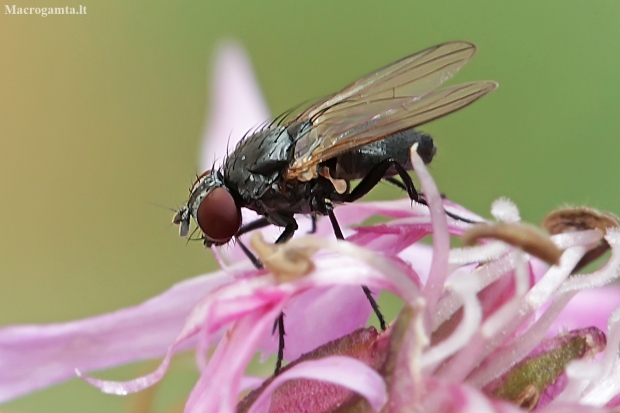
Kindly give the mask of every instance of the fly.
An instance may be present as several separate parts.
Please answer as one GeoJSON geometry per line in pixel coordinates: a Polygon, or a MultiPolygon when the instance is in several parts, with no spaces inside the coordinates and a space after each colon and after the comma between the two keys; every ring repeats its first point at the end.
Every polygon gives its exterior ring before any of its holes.
{"type": "MultiPolygon", "coordinates": [[[[298,228],[295,214],[328,216],[338,239],[345,239],[333,211],[335,205],[357,201],[384,179],[406,190],[412,200],[421,201],[408,172],[413,169],[409,157],[409,148],[417,143],[417,151],[425,163],[430,163],[437,151],[432,138],[415,127],[465,107],[498,87],[494,81],[478,81],[437,89],[467,63],[476,52],[475,45],[461,40],[438,45],[406,57],[365,76],[336,93],[302,110],[296,115],[285,114],[266,126],[247,135],[227,157],[220,168],[207,171],[198,177],[190,190],[189,201],[174,215],[173,222],[179,225],[180,236],[185,237],[189,234],[191,217],[197,223],[206,246],[225,244],[247,232],[270,225],[282,227],[283,231],[275,243],[287,242],[298,228]],[[252,209],[263,217],[242,226],[241,207],[252,209]],[[361,180],[353,189],[349,183],[356,179],[361,180]]],[[[276,324],[280,333],[280,348],[276,373],[281,365],[284,329],[281,315],[276,324]]],[[[363,289],[380,320],[381,328],[385,330],[385,322],[368,288],[363,289]]],[[[240,243],[245,252],[258,267],[261,263],[240,243]]]]}

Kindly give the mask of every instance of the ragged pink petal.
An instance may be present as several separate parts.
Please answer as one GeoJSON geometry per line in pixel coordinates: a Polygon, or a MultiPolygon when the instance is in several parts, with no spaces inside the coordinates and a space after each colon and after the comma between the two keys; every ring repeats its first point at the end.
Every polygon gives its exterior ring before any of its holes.
{"type": "MultiPolygon", "coordinates": [[[[417,276],[401,261],[396,258],[383,258],[379,255],[375,258],[368,258],[376,265],[380,265],[381,260],[390,267],[389,276],[384,275],[380,269],[371,267],[361,257],[353,258],[358,247],[348,243],[333,240],[331,244],[352,254],[352,258],[326,253],[318,254],[315,258],[316,271],[307,277],[307,281],[314,284],[314,289],[293,297],[285,307],[285,325],[287,333],[287,343],[285,354],[287,359],[293,359],[325,342],[333,340],[366,324],[371,309],[360,285],[365,285],[377,293],[383,289],[388,289],[399,294],[397,285],[402,285],[402,291],[418,290],[420,282],[417,276]]],[[[277,337],[267,337],[260,347],[266,354],[274,353],[277,348],[277,337]]],[[[318,241],[326,247],[330,243],[318,241]]]]}
{"type": "Polygon", "coordinates": [[[416,243],[402,250],[397,256],[410,265],[412,270],[415,272],[420,280],[421,285],[425,284],[428,278],[432,257],[432,247],[420,243],[416,243]]]}
{"type": "MultiPolygon", "coordinates": [[[[285,322],[287,338],[284,357],[288,360],[293,360],[325,343],[352,332],[367,324],[371,309],[361,287],[357,285],[340,285],[342,286],[325,287],[309,290],[293,298],[287,305],[285,311],[285,322]]],[[[275,353],[277,348],[277,335],[266,336],[266,342],[260,347],[270,354],[275,353]]]]}
{"type": "MultiPolygon", "coordinates": [[[[247,358],[240,357],[233,362],[229,360],[221,366],[212,360],[202,371],[202,377],[211,375],[216,376],[224,374],[227,378],[227,400],[232,400],[236,397],[247,362],[264,338],[272,333],[269,328],[255,329],[259,327],[258,320],[251,322],[243,321],[263,312],[271,317],[269,324],[272,324],[280,310],[291,298],[301,294],[311,288],[330,287],[336,285],[366,285],[371,288],[385,288],[395,291],[403,291],[404,296],[414,294],[418,289],[408,275],[397,268],[399,261],[392,261],[343,241],[327,243],[314,239],[316,247],[326,246],[330,249],[349,255],[350,263],[342,268],[333,265],[338,257],[331,253],[318,254],[315,261],[316,271],[293,282],[276,285],[274,278],[270,275],[237,278],[211,292],[196,305],[187,319],[183,328],[168,350],[161,364],[153,373],[125,382],[106,381],[84,376],[85,380],[105,392],[116,394],[126,394],[144,389],[161,379],[167,368],[173,354],[188,340],[200,333],[211,337],[227,324],[234,323],[234,331],[247,329],[251,332],[233,334],[226,337],[227,345],[220,342],[220,346],[226,346],[222,358],[232,357],[229,348],[236,346],[239,354],[245,354],[247,358]],[[228,371],[237,365],[235,372],[228,371]],[[233,335],[239,342],[233,341],[233,335]],[[219,373],[212,373],[215,368],[219,373]]],[[[209,385],[201,381],[197,388],[202,389],[191,400],[196,401],[189,404],[191,410],[195,403],[203,409],[211,406],[202,394],[215,391],[209,385]]],[[[311,243],[313,239],[290,241],[287,248],[303,242],[311,243]]],[[[340,263],[347,260],[347,256],[337,259],[340,263]]]]}
{"type": "Polygon", "coordinates": [[[166,372],[173,355],[200,332],[210,338],[209,342],[216,342],[216,334],[222,326],[235,320],[242,319],[249,315],[259,313],[263,308],[281,304],[291,294],[289,292],[269,287],[270,280],[266,277],[238,281],[226,284],[208,294],[195,306],[187,317],[182,328],[165,352],[165,357],[155,371],[138,378],[126,381],[103,380],[83,375],[79,368],[76,368],[76,372],[82,379],[106,393],[124,395],[143,390],[158,382],[166,372]],[[256,292],[266,290],[261,293],[256,292]]]}
{"type": "Polygon", "coordinates": [[[603,331],[607,329],[607,321],[609,316],[615,308],[620,307],[620,286],[614,285],[604,288],[599,288],[579,291],[572,299],[556,319],[549,333],[551,335],[557,334],[563,331],[571,330],[593,326],[603,331]]]}
{"type": "Polygon", "coordinates": [[[214,162],[220,163],[231,149],[239,142],[246,132],[253,129],[269,119],[270,115],[252,69],[250,61],[242,47],[237,42],[230,41],[219,44],[215,57],[215,65],[211,84],[212,94],[206,129],[204,135],[199,163],[202,171],[211,169],[214,162]]]}
{"type": "MultiPolygon", "coordinates": [[[[212,169],[211,167],[220,165],[230,151],[234,149],[236,145],[248,131],[254,129],[270,119],[270,114],[252,69],[249,58],[241,45],[233,41],[229,41],[220,43],[214,58],[214,66],[211,84],[211,100],[200,152],[199,161],[200,172],[212,169]]],[[[235,257],[241,257],[242,252],[239,247],[234,246],[222,249],[222,256],[228,263],[235,262],[235,257]]],[[[244,223],[251,222],[259,217],[255,212],[243,209],[242,214],[244,223]]]]}
{"type": "Polygon", "coordinates": [[[0,401],[6,401],[27,393],[75,377],[75,368],[86,372],[115,366],[129,362],[162,356],[175,337],[192,308],[202,297],[215,288],[231,281],[232,277],[222,272],[198,277],[178,283],[167,291],[139,305],[99,316],[72,322],[46,325],[31,325],[7,327],[0,330],[0,401]]]}
{"type": "Polygon", "coordinates": [[[185,407],[185,413],[230,413],[234,412],[242,382],[243,374],[255,351],[256,347],[262,336],[270,330],[273,322],[282,308],[276,305],[270,308],[264,308],[246,315],[235,323],[233,327],[219,344],[208,366],[202,371],[201,376],[191,393],[185,407]]]}
{"type": "Polygon", "coordinates": [[[348,238],[350,242],[390,255],[395,255],[399,253],[408,246],[418,241],[430,233],[431,227],[430,223],[425,225],[417,225],[406,228],[400,227],[390,227],[386,225],[379,225],[368,228],[359,228],[357,233],[348,238]]]}

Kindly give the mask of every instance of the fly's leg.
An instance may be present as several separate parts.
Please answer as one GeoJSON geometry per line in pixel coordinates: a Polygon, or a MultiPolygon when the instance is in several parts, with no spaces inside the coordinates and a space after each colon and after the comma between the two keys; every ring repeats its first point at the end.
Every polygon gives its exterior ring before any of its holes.
{"type": "Polygon", "coordinates": [[[277,244],[281,243],[285,243],[292,238],[294,234],[298,228],[298,225],[296,221],[291,217],[289,222],[287,222],[285,227],[283,231],[280,235],[275,242],[277,244]]]}
{"type": "MultiPolygon", "coordinates": [[[[418,201],[419,197],[412,180],[404,167],[394,159],[390,158],[383,161],[374,166],[370,171],[352,191],[333,198],[335,200],[342,202],[353,202],[364,196],[382,180],[390,167],[394,167],[403,183],[395,181],[406,190],[411,200],[418,201]]],[[[379,320],[381,329],[385,331],[386,327],[385,320],[370,290],[367,286],[362,286],[364,292],[379,320]]],[[[336,220],[334,213],[330,207],[328,214],[337,238],[344,239],[342,232],[336,220]]]]}
{"type": "MultiPolygon", "coordinates": [[[[236,239],[245,255],[246,255],[257,269],[263,268],[263,264],[244,244],[239,237],[248,232],[268,226],[270,223],[265,216],[241,227],[236,235],[236,239]]],[[[281,369],[284,355],[285,340],[284,315],[282,311],[275,321],[273,327],[272,333],[274,335],[277,327],[278,333],[278,347],[277,360],[274,375],[278,375],[281,369]]],[[[298,227],[294,218],[290,217],[286,222],[284,230],[275,242],[278,243],[284,243],[290,239],[294,234],[298,227]]],[[[315,221],[316,217],[313,216],[313,228],[315,228],[315,221]]]]}
{"type": "MultiPolygon", "coordinates": [[[[448,211],[444,209],[444,211],[446,215],[456,220],[470,224],[472,224],[481,223],[481,222],[468,219],[455,214],[448,211]]],[[[419,199],[418,202],[424,205],[429,206],[428,205],[425,199],[419,199]]]]}
{"type": "MultiPolygon", "coordinates": [[[[367,286],[361,286],[371,306],[379,321],[381,330],[386,330],[386,325],[385,318],[381,312],[379,307],[370,290],[367,286]]],[[[344,240],[344,237],[341,229],[336,219],[332,206],[328,206],[328,215],[332,224],[337,239],[344,240]]]]}
{"type": "Polygon", "coordinates": [[[269,222],[266,217],[262,217],[242,226],[241,227],[238,231],[236,235],[236,237],[238,237],[244,234],[257,229],[263,228],[271,224],[269,222]]]}
{"type": "Polygon", "coordinates": [[[237,241],[245,255],[252,263],[257,269],[261,269],[263,268],[263,264],[262,263],[247,247],[238,237],[237,241]]]}
{"type": "Polygon", "coordinates": [[[402,184],[411,199],[417,202],[419,198],[412,180],[404,167],[395,160],[390,158],[379,163],[370,170],[370,171],[352,191],[338,196],[333,196],[331,199],[342,202],[353,202],[359,199],[365,195],[381,181],[390,167],[394,167],[402,180],[402,184]]]}
{"type": "MultiPolygon", "coordinates": [[[[268,226],[270,223],[264,216],[241,227],[235,236],[237,241],[245,255],[247,256],[257,269],[263,268],[263,265],[258,258],[254,256],[254,255],[240,239],[240,236],[248,232],[268,226]]],[[[284,230],[275,243],[283,243],[287,241],[291,238],[298,227],[297,223],[291,218],[293,222],[287,222],[284,230]]]]}
{"type": "Polygon", "coordinates": [[[236,240],[239,244],[243,252],[257,269],[263,268],[263,264],[247,247],[241,240],[239,237],[244,234],[248,232],[268,226],[270,224],[266,218],[263,217],[244,225],[240,228],[235,236],[236,240]]]}
{"type": "Polygon", "coordinates": [[[274,323],[272,331],[272,335],[275,334],[276,327],[278,331],[278,349],[276,365],[274,373],[274,377],[278,375],[282,367],[283,358],[284,356],[283,352],[285,347],[285,339],[284,318],[284,314],[282,311],[274,323]]]}
{"type": "Polygon", "coordinates": [[[396,179],[392,177],[387,177],[389,178],[384,178],[384,180],[390,183],[404,191],[406,191],[406,188],[404,184],[396,179]]]}
{"type": "MultiPolygon", "coordinates": [[[[467,223],[472,224],[479,223],[478,221],[474,221],[460,216],[452,213],[444,209],[446,215],[456,220],[467,223]]],[[[386,181],[396,186],[402,190],[406,190],[405,185],[401,182],[391,177],[387,177],[389,178],[385,178],[386,181]]],[[[428,206],[426,200],[420,197],[417,202],[428,206]]],[[[446,198],[443,194],[441,198],[446,198]]]]}
{"type": "Polygon", "coordinates": [[[333,211],[333,207],[329,206],[327,210],[328,211],[328,215],[334,231],[336,238],[340,240],[345,240],[344,236],[333,211]]]}
{"type": "Polygon", "coordinates": [[[362,287],[363,291],[367,298],[373,310],[379,321],[380,327],[383,332],[387,328],[385,318],[381,312],[378,304],[373,296],[371,290],[367,286],[363,285],[362,287]]]}
{"type": "MultiPolygon", "coordinates": [[[[274,324],[274,332],[277,324],[278,334],[278,349],[276,365],[274,375],[278,375],[281,369],[284,355],[285,342],[284,313],[281,312],[274,324]]],[[[287,221],[285,228],[276,241],[276,244],[280,243],[284,243],[291,239],[298,228],[298,224],[293,217],[287,217],[286,221],[287,221]]]]}
{"type": "Polygon", "coordinates": [[[311,230],[307,232],[309,233],[307,234],[313,234],[316,232],[317,228],[317,220],[316,213],[315,215],[314,213],[310,215],[311,219],[311,230]]]}

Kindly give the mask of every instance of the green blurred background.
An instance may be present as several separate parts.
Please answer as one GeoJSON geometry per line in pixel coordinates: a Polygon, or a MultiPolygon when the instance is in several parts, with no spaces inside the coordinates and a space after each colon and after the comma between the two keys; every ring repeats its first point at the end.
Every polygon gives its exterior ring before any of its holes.
{"type": "MultiPolygon", "coordinates": [[[[478,44],[479,54],[458,77],[458,81],[492,79],[500,82],[500,89],[469,108],[421,128],[434,135],[439,151],[431,170],[443,193],[487,217],[491,201],[503,195],[516,201],[525,220],[538,223],[548,210],[566,204],[583,204],[620,213],[620,195],[617,190],[620,118],[620,2],[616,0],[492,1],[361,1],[227,2],[97,1],[83,0],[89,14],[81,16],[12,16],[0,11],[0,225],[0,325],[64,321],[98,314],[141,302],[181,280],[215,268],[210,254],[194,243],[187,246],[170,224],[171,212],[154,204],[175,207],[185,200],[188,185],[196,171],[198,148],[209,103],[208,92],[214,46],[223,38],[237,38],[247,48],[271,111],[276,114],[302,101],[334,91],[363,74],[413,52],[446,40],[465,39],[478,44]]],[[[139,397],[122,398],[103,395],[77,380],[9,403],[1,412],[106,412],[145,411],[139,397]]],[[[156,398],[155,411],[167,411],[188,392],[196,375],[189,356],[176,364],[156,398]]],[[[122,369],[112,377],[130,378],[150,367],[143,364],[122,369]]],[[[398,196],[393,188],[385,186],[374,197],[398,196]]],[[[45,2],[47,6],[79,5],[71,0],[67,3],[45,2]]],[[[44,6],[39,2],[18,2],[16,6],[44,6]]]]}

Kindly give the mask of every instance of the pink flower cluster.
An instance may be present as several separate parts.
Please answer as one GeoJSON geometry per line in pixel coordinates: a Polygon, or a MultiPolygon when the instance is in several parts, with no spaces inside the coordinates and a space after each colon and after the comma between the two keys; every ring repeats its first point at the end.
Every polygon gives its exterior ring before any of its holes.
{"type": "MultiPolygon", "coordinates": [[[[185,281],[140,305],[93,318],[61,324],[6,327],[0,330],[0,402],[78,376],[105,392],[121,395],[139,391],[161,380],[175,352],[195,348],[201,374],[186,404],[186,413],[222,412],[445,411],[507,412],[534,409],[547,412],[600,412],[620,405],[620,289],[613,285],[620,268],[620,232],[616,218],[585,209],[564,210],[551,215],[544,225],[551,237],[521,223],[517,208],[505,198],[494,202],[491,212],[497,222],[490,222],[442,198],[418,154],[412,149],[412,161],[429,207],[405,200],[342,205],[335,212],[348,237],[346,241],[335,240],[328,220],[320,220],[315,236],[300,235],[284,245],[272,246],[258,236],[248,237],[269,270],[255,270],[236,246],[217,252],[224,270],[185,281]],[[296,360],[267,381],[245,375],[247,364],[258,351],[272,355],[277,348],[277,338],[272,335],[272,324],[282,310],[286,315],[286,360],[296,360]],[[359,286],[365,285],[375,292],[387,290],[403,299],[403,311],[384,333],[366,327],[371,308],[359,286]],[[133,361],[164,356],[160,366],[150,374],[125,382],[102,381],[84,373],[133,361]],[[607,247],[612,254],[601,268],[589,274],[573,273],[607,247]],[[388,223],[370,226],[357,226],[373,214],[392,218],[388,223]],[[451,235],[480,243],[462,248],[450,247],[451,235]],[[475,226],[446,216],[444,210],[482,224],[475,226]],[[432,247],[419,242],[432,234],[432,247]],[[242,400],[241,392],[256,389],[242,400]]],[[[235,124],[239,134],[267,116],[245,56],[236,45],[222,47],[216,67],[216,116],[210,123],[210,136],[226,136],[235,124]]],[[[222,153],[223,144],[210,137],[205,154],[222,153]]]]}

